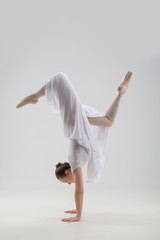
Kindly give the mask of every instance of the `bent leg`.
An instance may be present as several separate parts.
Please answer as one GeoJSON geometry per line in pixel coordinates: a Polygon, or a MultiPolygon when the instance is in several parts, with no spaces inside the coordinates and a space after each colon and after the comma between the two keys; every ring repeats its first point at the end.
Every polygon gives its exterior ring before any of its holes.
{"type": "Polygon", "coordinates": [[[110,125],[110,120],[109,120],[105,117],[87,117],[89,121],[90,124],[92,125],[105,127],[109,127],[110,125]]]}
{"type": "Polygon", "coordinates": [[[100,126],[108,127],[112,126],[114,122],[118,111],[120,100],[122,96],[126,91],[127,90],[131,79],[132,73],[132,72],[128,71],[124,78],[124,79],[118,88],[118,94],[112,103],[109,107],[104,117],[95,117],[97,118],[88,117],[89,122],[93,125],[100,126]]]}
{"type": "Polygon", "coordinates": [[[94,117],[88,117],[89,122],[91,125],[107,127],[111,127],[113,124],[117,114],[119,106],[120,100],[122,95],[119,95],[119,93],[112,103],[106,112],[105,116],[103,117],[98,117],[92,118],[94,117]]]}
{"type": "Polygon", "coordinates": [[[31,104],[35,104],[37,103],[39,98],[45,95],[44,87],[45,86],[41,87],[38,91],[34,93],[29,95],[23,99],[23,100],[18,103],[16,107],[19,108],[25,106],[23,105],[31,104]]]}

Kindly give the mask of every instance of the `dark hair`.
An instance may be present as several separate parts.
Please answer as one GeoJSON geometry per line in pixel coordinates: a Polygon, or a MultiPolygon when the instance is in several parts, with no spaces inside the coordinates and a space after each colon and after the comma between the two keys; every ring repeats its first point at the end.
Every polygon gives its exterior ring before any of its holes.
{"type": "Polygon", "coordinates": [[[55,167],[56,167],[55,172],[55,176],[56,174],[57,179],[62,178],[66,176],[65,171],[66,169],[70,169],[71,167],[69,163],[67,162],[63,162],[65,163],[58,162],[55,167]]]}

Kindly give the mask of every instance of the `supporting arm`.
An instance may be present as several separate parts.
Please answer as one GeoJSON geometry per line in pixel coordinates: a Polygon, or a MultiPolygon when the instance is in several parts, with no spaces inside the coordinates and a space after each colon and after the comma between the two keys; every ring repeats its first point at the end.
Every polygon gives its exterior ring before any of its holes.
{"type": "Polygon", "coordinates": [[[75,192],[75,199],[76,211],[76,215],[79,219],[80,221],[82,213],[83,201],[83,197],[84,193],[82,192],[75,192]]]}
{"type": "Polygon", "coordinates": [[[76,168],[73,172],[75,181],[75,202],[77,215],[76,215],[79,219],[80,220],[82,212],[83,204],[83,198],[84,194],[83,181],[82,169],[80,167],[76,168]]]}
{"type": "MultiPolygon", "coordinates": [[[[84,192],[83,187],[83,182],[82,169],[79,167],[77,168],[73,171],[75,186],[75,201],[76,209],[72,211],[77,214],[76,215],[75,217],[66,218],[60,219],[65,222],[69,222],[80,221],[82,213],[83,201],[84,192]]],[[[71,211],[67,211],[70,212],[71,214],[71,211]]]]}

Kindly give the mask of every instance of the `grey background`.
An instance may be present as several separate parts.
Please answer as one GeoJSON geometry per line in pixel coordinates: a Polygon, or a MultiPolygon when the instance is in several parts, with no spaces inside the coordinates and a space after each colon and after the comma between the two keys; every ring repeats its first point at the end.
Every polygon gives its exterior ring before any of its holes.
{"type": "Polygon", "coordinates": [[[1,87],[0,102],[1,116],[0,133],[1,137],[0,166],[0,186],[1,192],[32,191],[49,191],[64,190],[67,186],[58,182],[54,174],[55,164],[59,161],[67,161],[68,151],[68,140],[64,138],[61,118],[51,113],[44,97],[35,105],[28,105],[20,109],[16,109],[16,104],[26,96],[36,91],[43,85],[45,80],[49,79],[58,71],[66,72],[70,78],[83,104],[90,105],[103,112],[107,110],[117,93],[117,88],[128,70],[134,72],[128,92],[123,96],[115,123],[110,129],[108,143],[108,156],[102,176],[99,182],[95,184],[89,184],[86,188],[97,189],[102,186],[109,190],[122,191],[137,191],[157,194],[159,192],[160,180],[159,169],[160,165],[159,136],[159,92],[160,58],[159,9],[160,5],[159,1],[89,1],[60,1],[16,1],[1,1],[0,16],[1,38],[0,37],[1,87]]]}

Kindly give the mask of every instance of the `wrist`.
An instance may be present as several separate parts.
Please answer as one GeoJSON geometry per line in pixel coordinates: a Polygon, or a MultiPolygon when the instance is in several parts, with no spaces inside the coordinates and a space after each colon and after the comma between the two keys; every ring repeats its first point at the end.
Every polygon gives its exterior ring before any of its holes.
{"type": "Polygon", "coordinates": [[[77,213],[76,217],[80,220],[81,219],[81,215],[78,215],[77,213]]]}

